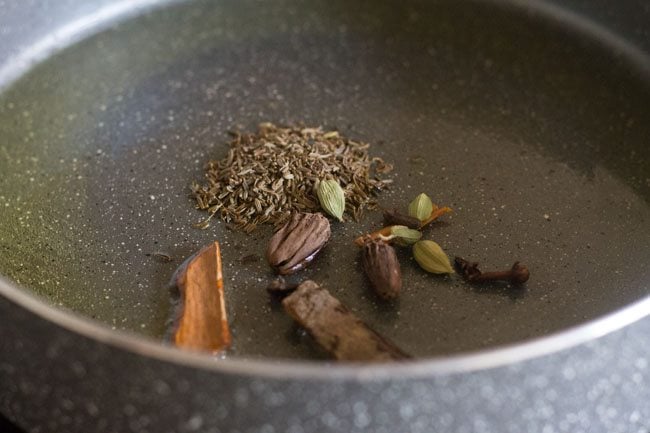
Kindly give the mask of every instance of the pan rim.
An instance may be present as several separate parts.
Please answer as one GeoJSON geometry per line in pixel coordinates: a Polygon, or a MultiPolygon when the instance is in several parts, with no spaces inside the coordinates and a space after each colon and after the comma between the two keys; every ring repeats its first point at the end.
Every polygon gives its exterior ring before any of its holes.
{"type": "MultiPolygon", "coordinates": [[[[605,336],[650,316],[650,295],[619,309],[581,324],[554,333],[513,344],[446,356],[418,359],[406,363],[369,365],[339,364],[289,360],[232,358],[216,361],[209,356],[182,351],[131,332],[114,330],[105,324],[49,304],[42,298],[0,276],[0,295],[9,302],[60,328],[114,348],[184,367],[197,368],[222,374],[262,377],[279,380],[296,379],[323,381],[340,380],[364,381],[399,378],[404,380],[430,376],[474,372],[526,361],[559,352],[605,336]]],[[[535,12],[604,44],[617,52],[644,75],[650,74],[650,55],[616,34],[589,19],[567,10],[541,1],[529,2],[525,0],[481,0],[535,12]]],[[[68,28],[64,42],[47,37],[35,43],[0,67],[5,73],[1,75],[0,90],[4,91],[16,80],[53,54],[86,37],[105,29],[108,25],[133,16],[137,9],[117,9],[104,16],[98,16],[92,29],[84,25],[75,27],[75,22],[63,26],[68,28]]],[[[142,3],[150,7],[173,4],[174,0],[146,1],[142,3]]]]}
{"type": "Polygon", "coordinates": [[[337,363],[280,359],[261,359],[231,358],[221,359],[217,362],[209,355],[184,351],[131,332],[111,329],[108,325],[90,319],[77,313],[50,305],[36,295],[11,283],[0,276],[0,296],[35,315],[63,329],[119,350],[185,367],[197,368],[218,373],[280,380],[293,379],[325,381],[337,380],[372,381],[398,377],[402,380],[414,379],[439,375],[447,375],[481,371],[510,365],[553,354],[605,336],[650,316],[650,295],[622,308],[595,319],[554,333],[517,343],[482,350],[437,357],[417,359],[403,363],[369,364],[337,363]]]}

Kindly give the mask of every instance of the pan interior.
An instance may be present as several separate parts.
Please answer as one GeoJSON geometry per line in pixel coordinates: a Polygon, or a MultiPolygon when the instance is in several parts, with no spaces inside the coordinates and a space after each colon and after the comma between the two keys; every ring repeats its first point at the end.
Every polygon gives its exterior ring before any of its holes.
{"type": "Polygon", "coordinates": [[[38,66],[0,96],[0,272],[50,302],[115,327],[161,340],[167,328],[171,305],[167,281],[183,259],[215,238],[222,243],[228,309],[235,342],[231,356],[319,359],[323,356],[264,291],[272,275],[264,260],[242,263],[242,256],[263,255],[271,227],[243,236],[217,221],[205,232],[191,226],[204,217],[188,196],[190,181],[202,178],[205,162],[225,156],[228,129],[252,130],[262,121],[323,125],[372,144],[370,152],[395,164],[394,187],[380,195],[381,206],[404,208],[417,193],[426,192],[439,204],[451,206],[455,213],[425,231],[425,238],[436,240],[447,252],[481,262],[484,268],[507,268],[517,259],[529,265],[532,277],[523,290],[497,286],[472,288],[455,277],[437,277],[420,271],[407,250],[399,251],[405,287],[398,303],[385,304],[373,296],[361,271],[352,238],[380,226],[381,214],[371,211],[359,222],[333,223],[333,238],[313,266],[299,275],[321,283],[369,324],[413,355],[426,357],[478,350],[538,337],[597,318],[647,296],[650,278],[650,147],[650,94],[647,71],[603,41],[584,35],[548,18],[496,2],[402,1],[398,9],[392,1],[233,1],[191,2],[151,12],[74,45],[38,66]],[[161,263],[152,255],[158,251],[173,256],[172,263],[161,263]]]}

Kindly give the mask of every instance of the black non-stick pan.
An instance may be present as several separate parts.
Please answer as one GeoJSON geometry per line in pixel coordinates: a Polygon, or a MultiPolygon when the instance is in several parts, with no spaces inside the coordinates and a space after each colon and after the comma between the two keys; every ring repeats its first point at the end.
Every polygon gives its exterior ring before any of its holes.
{"type": "MultiPolygon", "coordinates": [[[[0,249],[1,295],[0,411],[32,431],[212,431],[216,432],[433,431],[641,431],[649,416],[647,318],[650,277],[650,64],[647,51],[586,17],[542,2],[490,1],[273,1],[193,1],[162,5],[112,2],[85,9],[57,35],[77,42],[50,55],[37,50],[64,44],[43,39],[21,53],[8,55],[0,71],[0,249]],[[202,179],[206,162],[226,155],[229,130],[253,131],[263,121],[326,127],[371,144],[370,153],[394,164],[392,187],[377,197],[382,208],[404,207],[421,191],[455,211],[424,232],[450,253],[478,261],[486,268],[507,268],[517,259],[527,264],[532,276],[523,289],[504,285],[470,286],[456,276],[440,277],[422,272],[406,250],[401,253],[404,288],[398,302],[386,303],[374,296],[362,272],[353,238],[381,226],[381,212],[368,211],[359,222],[332,223],[332,240],[301,278],[317,280],[365,321],[417,359],[399,366],[334,365],[264,291],[273,274],[265,261],[241,258],[263,255],[272,227],[263,227],[248,236],[215,219],[206,231],[192,227],[204,217],[189,196],[191,181],[202,179]],[[186,256],[215,239],[222,244],[227,305],[234,345],[222,360],[181,352],[162,344],[173,306],[167,281],[186,256]],[[30,55],[40,63],[25,68],[30,55]],[[626,331],[600,337],[624,326],[626,331]]],[[[0,24],[12,29],[10,18],[0,16],[0,24]]]]}

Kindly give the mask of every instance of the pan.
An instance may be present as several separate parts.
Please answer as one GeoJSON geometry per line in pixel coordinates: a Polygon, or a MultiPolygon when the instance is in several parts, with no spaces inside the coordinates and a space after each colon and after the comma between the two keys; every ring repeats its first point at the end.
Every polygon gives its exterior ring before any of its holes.
{"type": "MultiPolygon", "coordinates": [[[[100,2],[70,8],[41,2],[56,12],[48,19],[35,3],[32,18],[17,2],[2,19],[11,36],[1,47],[8,55],[0,70],[0,270],[1,412],[30,431],[394,432],[399,431],[642,431],[648,417],[647,332],[650,242],[649,206],[650,66],[647,38],[615,21],[599,25],[602,12],[571,10],[541,2],[493,1],[315,2],[275,1],[100,2]],[[241,258],[262,255],[273,227],[262,227],[248,236],[216,221],[205,231],[192,226],[203,217],[188,195],[192,180],[201,180],[206,162],[226,155],[229,129],[252,130],[264,122],[323,126],[371,144],[371,153],[395,165],[392,187],[378,196],[381,207],[403,207],[421,191],[455,212],[425,233],[447,250],[496,268],[524,260],[532,275],[520,290],[498,285],[476,288],[452,277],[438,278],[420,271],[407,254],[402,257],[404,289],[398,302],[385,304],[370,293],[351,239],[380,225],[381,213],[369,211],[358,222],[334,223],[332,240],[303,277],[318,281],[372,327],[416,358],[403,364],[370,366],[331,363],[263,290],[272,274],[266,263],[241,258]],[[234,346],[223,359],[183,352],[163,344],[172,307],[167,283],[177,266],[200,247],[217,239],[222,245],[226,298],[234,346]],[[43,35],[25,30],[40,19],[54,22],[43,35]]],[[[635,23],[644,12],[631,1],[618,11],[635,23]]]]}

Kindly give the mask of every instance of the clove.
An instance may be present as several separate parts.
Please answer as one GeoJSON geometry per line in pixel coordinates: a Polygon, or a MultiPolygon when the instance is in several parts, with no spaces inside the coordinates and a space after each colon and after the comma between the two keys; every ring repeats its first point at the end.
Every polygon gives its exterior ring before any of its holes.
{"type": "Polygon", "coordinates": [[[517,261],[513,265],[510,270],[504,271],[481,272],[478,268],[478,262],[470,262],[458,256],[454,260],[454,265],[458,273],[467,281],[471,283],[482,283],[496,281],[505,281],[515,285],[519,285],[525,283],[529,278],[530,274],[528,268],[523,264],[517,261]]]}
{"type": "Polygon", "coordinates": [[[402,225],[407,227],[411,229],[419,229],[421,224],[420,220],[414,217],[400,213],[398,210],[394,209],[392,210],[384,210],[383,215],[384,221],[387,226],[396,225],[402,225]]]}
{"type": "Polygon", "coordinates": [[[281,298],[293,292],[298,286],[298,284],[293,284],[286,281],[282,276],[278,276],[278,277],[268,283],[266,289],[269,294],[277,296],[281,298]]]}

